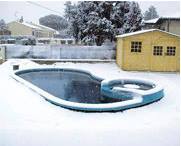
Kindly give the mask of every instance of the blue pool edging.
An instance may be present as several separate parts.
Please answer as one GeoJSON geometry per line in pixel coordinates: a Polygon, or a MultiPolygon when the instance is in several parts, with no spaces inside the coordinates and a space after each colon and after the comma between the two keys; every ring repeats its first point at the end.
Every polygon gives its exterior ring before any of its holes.
{"type": "MultiPolygon", "coordinates": [[[[151,86],[153,86],[152,92],[151,93],[149,89],[148,93],[147,91],[143,91],[139,92],[139,89],[130,89],[126,91],[131,92],[137,95],[138,95],[142,96],[143,100],[141,104],[142,105],[143,105],[154,102],[155,101],[160,100],[164,95],[164,91],[162,87],[157,87],[159,86],[155,83],[149,81],[141,80],[143,81],[139,80],[135,80],[135,83],[140,83],[147,84],[151,86]]],[[[113,80],[103,80],[101,85],[101,89],[103,94],[109,96],[116,98],[120,95],[116,94],[116,91],[115,93],[113,89],[112,91],[112,88],[114,84],[118,84],[122,82],[129,83],[131,83],[131,80],[129,79],[115,79],[113,80]]],[[[125,91],[125,89],[124,88],[120,88],[120,91],[125,91]]],[[[137,105],[133,105],[135,106],[139,105],[138,103],[137,105]]],[[[133,79],[132,81],[134,81],[133,79]]]]}
{"type": "MultiPolygon", "coordinates": [[[[18,76],[20,74],[31,72],[37,72],[42,70],[47,71],[62,71],[66,70],[74,72],[78,72],[83,73],[88,75],[92,78],[102,82],[101,83],[101,90],[104,95],[107,95],[114,98],[119,98],[119,95],[115,93],[111,92],[111,88],[110,88],[109,84],[120,83],[118,82],[126,79],[105,80],[101,78],[94,75],[87,71],[75,69],[65,68],[34,68],[36,69],[31,69],[21,70],[14,72],[12,75],[13,78],[27,86],[42,96],[48,101],[56,105],[66,108],[81,111],[89,111],[94,112],[94,111],[98,112],[111,111],[119,111],[128,109],[142,106],[160,100],[164,95],[164,91],[161,87],[154,83],[150,82],[149,83],[151,83],[155,85],[154,89],[151,91],[141,91],[134,89],[130,89],[120,88],[120,91],[122,91],[127,92],[131,94],[135,94],[135,96],[133,99],[116,103],[97,104],[93,104],[75,103],[69,101],[65,101],[52,95],[27,81],[18,76]]],[[[134,81],[142,82],[147,83],[147,81],[143,80],[136,80],[134,81]]],[[[129,98],[126,95],[125,98],[129,98]]],[[[133,82],[134,80],[131,79],[133,82]]]]}

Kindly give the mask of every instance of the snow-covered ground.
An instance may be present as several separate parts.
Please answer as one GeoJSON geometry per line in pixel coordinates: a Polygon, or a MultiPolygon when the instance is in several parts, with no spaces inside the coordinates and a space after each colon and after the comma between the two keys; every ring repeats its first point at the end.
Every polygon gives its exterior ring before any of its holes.
{"type": "MultiPolygon", "coordinates": [[[[12,64],[19,62],[21,68],[39,67],[39,65],[26,60],[21,61],[15,60],[9,60],[0,66],[0,146],[79,146],[140,146],[179,146],[179,97],[180,99],[179,90],[179,73],[164,73],[142,72],[129,72],[123,71],[114,63],[96,63],[92,64],[88,63],[57,63],[51,66],[78,68],[87,70],[103,78],[111,78],[118,77],[151,79],[161,84],[165,90],[165,95],[163,99],[155,103],[145,106],[124,111],[125,112],[107,113],[86,113],[73,111],[56,106],[46,101],[39,95],[27,87],[16,81],[9,76],[12,71],[12,64]]],[[[48,65],[40,65],[44,67],[48,65]]]]}

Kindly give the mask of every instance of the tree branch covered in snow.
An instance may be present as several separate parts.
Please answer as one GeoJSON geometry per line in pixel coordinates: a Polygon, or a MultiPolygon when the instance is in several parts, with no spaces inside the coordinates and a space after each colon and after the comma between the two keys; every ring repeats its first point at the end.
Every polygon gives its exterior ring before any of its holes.
{"type": "Polygon", "coordinates": [[[142,14],[140,9],[138,3],[135,2],[123,1],[82,1],[76,5],[71,4],[71,2],[66,2],[65,15],[70,24],[70,33],[75,37],[77,41],[80,40],[86,43],[91,43],[96,42],[97,45],[102,45],[105,40],[108,39],[112,42],[114,40],[116,35],[135,31],[141,29],[142,14]]]}

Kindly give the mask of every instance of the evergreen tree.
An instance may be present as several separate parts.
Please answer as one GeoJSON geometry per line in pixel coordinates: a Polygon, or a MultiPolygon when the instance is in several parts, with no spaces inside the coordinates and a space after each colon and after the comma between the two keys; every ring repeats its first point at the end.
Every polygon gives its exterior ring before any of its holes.
{"type": "Polygon", "coordinates": [[[75,39],[76,43],[77,43],[79,39],[79,35],[80,29],[78,22],[79,21],[78,14],[78,7],[74,4],[73,4],[69,1],[68,0],[65,4],[65,18],[67,19],[68,25],[68,34],[72,35],[75,39]]]}
{"type": "Polygon", "coordinates": [[[156,18],[160,17],[159,16],[157,12],[155,7],[154,6],[150,6],[148,10],[144,13],[144,20],[148,20],[156,18]]]}
{"type": "Polygon", "coordinates": [[[52,14],[50,15],[49,15],[42,17],[39,19],[39,23],[46,26],[54,29],[60,31],[58,30],[66,29],[68,25],[67,21],[63,18],[62,17],[57,15],[52,14]]]}
{"type": "Polygon", "coordinates": [[[112,22],[108,19],[110,19],[110,11],[111,10],[105,11],[111,7],[111,4],[108,2],[96,2],[91,1],[87,2],[81,2],[79,5],[79,18],[81,18],[79,22],[80,28],[80,37],[83,42],[90,42],[95,41],[98,46],[102,45],[102,44],[106,38],[108,38],[113,35],[113,27],[112,22]]]}
{"type": "Polygon", "coordinates": [[[4,20],[2,18],[0,21],[0,29],[7,29],[7,26],[4,20]]]}
{"type": "Polygon", "coordinates": [[[141,24],[140,26],[142,19],[141,9],[139,7],[138,3],[134,2],[130,2],[132,3],[129,3],[128,7],[126,7],[127,11],[128,11],[124,16],[124,23],[122,29],[123,27],[123,33],[133,32],[141,29],[141,24]]]}
{"type": "Polygon", "coordinates": [[[134,31],[139,30],[142,19],[141,11],[137,2],[121,1],[83,1],[81,2],[80,2],[73,8],[69,1],[67,4],[65,11],[67,18],[69,18],[71,25],[71,27],[76,27],[72,29],[74,34],[76,28],[77,32],[76,31],[77,36],[76,37],[81,40],[85,42],[93,42],[95,41],[97,45],[102,45],[102,44],[106,38],[112,41],[115,37],[115,35],[134,31]],[[72,12],[71,9],[75,10],[76,8],[76,13],[72,12]],[[76,21],[76,25],[74,25],[75,23],[76,21]]]}

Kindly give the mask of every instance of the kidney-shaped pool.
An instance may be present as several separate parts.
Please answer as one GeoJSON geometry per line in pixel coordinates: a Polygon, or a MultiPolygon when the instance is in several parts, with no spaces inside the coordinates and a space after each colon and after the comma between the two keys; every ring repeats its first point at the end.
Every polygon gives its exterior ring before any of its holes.
{"type": "Polygon", "coordinates": [[[71,109],[83,111],[101,111],[99,112],[108,111],[117,111],[124,110],[145,105],[156,101],[160,99],[164,96],[163,89],[158,84],[148,81],[142,80],[124,79],[120,79],[106,80],[98,77],[86,71],[74,69],[56,68],[37,68],[35,69],[29,69],[16,71],[12,76],[13,78],[29,87],[42,96],[48,101],[59,106],[71,109]]]}

